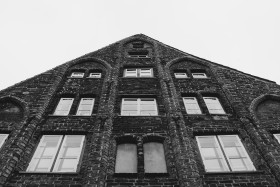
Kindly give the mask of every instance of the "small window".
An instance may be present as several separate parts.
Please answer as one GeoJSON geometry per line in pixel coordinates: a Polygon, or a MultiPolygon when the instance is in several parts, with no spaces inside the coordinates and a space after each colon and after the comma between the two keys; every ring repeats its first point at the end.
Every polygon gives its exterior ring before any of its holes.
{"type": "Polygon", "coordinates": [[[72,104],[74,99],[72,98],[61,98],[59,102],[53,115],[65,115],[65,116],[69,114],[72,104]]]}
{"type": "Polygon", "coordinates": [[[207,78],[207,77],[206,73],[202,72],[193,72],[192,75],[193,78],[196,79],[200,79],[207,78]]]}
{"type": "Polygon", "coordinates": [[[119,144],[117,147],[117,152],[115,168],[115,173],[137,173],[137,148],[136,144],[132,144],[127,143],[123,144],[119,144]]]}
{"type": "Polygon", "coordinates": [[[76,172],[79,162],[81,154],[84,141],[84,135],[44,135],[41,139],[39,144],[37,148],[27,169],[28,172],[76,172]]]}
{"type": "Polygon", "coordinates": [[[8,136],[8,134],[0,134],[0,148],[1,148],[8,136]]]}
{"type": "Polygon", "coordinates": [[[174,74],[175,78],[188,78],[187,73],[179,72],[175,73],[174,74]]]}
{"type": "Polygon", "coordinates": [[[208,109],[210,114],[225,114],[225,112],[218,99],[219,98],[213,97],[203,97],[204,100],[208,109]]]}
{"type": "Polygon", "coordinates": [[[74,78],[83,78],[84,77],[84,73],[82,72],[72,72],[71,77],[74,78]]]}
{"type": "Polygon", "coordinates": [[[126,116],[136,116],[140,115],[147,116],[151,116],[158,115],[156,100],[157,99],[151,98],[123,98],[122,100],[121,115],[126,116]]]}
{"type": "Polygon", "coordinates": [[[82,98],[79,105],[76,115],[85,116],[90,116],[92,113],[93,108],[95,99],[93,98],[82,98]]]}
{"type": "Polygon", "coordinates": [[[153,77],[153,69],[151,68],[128,68],[124,70],[124,77],[153,77]]]}
{"type": "Polygon", "coordinates": [[[194,97],[184,97],[183,99],[187,114],[202,114],[201,110],[199,106],[196,98],[194,97]]]}
{"type": "Polygon", "coordinates": [[[145,173],[167,173],[167,169],[166,164],[164,150],[163,145],[162,143],[152,142],[147,142],[149,143],[145,143],[143,147],[144,147],[144,165],[145,173]]]}
{"type": "Polygon", "coordinates": [[[197,136],[196,138],[205,168],[206,172],[221,172],[226,171],[224,172],[239,171],[255,171],[255,168],[249,157],[238,136],[236,135],[220,135],[216,136],[197,136]]]}
{"type": "Polygon", "coordinates": [[[278,141],[280,144],[280,134],[274,134],[274,136],[278,141]]]}
{"type": "Polygon", "coordinates": [[[88,77],[89,78],[101,78],[101,73],[90,73],[88,77]]]}
{"type": "Polygon", "coordinates": [[[131,52],[128,52],[128,56],[134,58],[148,58],[148,51],[135,51],[131,52]]]}

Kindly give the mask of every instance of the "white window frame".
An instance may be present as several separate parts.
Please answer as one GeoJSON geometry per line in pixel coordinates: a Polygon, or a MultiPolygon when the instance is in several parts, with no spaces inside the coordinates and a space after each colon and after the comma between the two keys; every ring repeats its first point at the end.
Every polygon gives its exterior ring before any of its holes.
{"type": "Polygon", "coordinates": [[[9,134],[0,134],[0,136],[4,137],[2,141],[0,143],[0,149],[2,147],[7,138],[9,134]]]}
{"type": "Polygon", "coordinates": [[[71,78],[83,78],[84,76],[84,72],[72,72],[71,74],[71,78]]]}
{"type": "Polygon", "coordinates": [[[67,116],[69,113],[73,103],[74,99],[75,98],[61,98],[58,104],[57,105],[57,106],[53,115],[63,116],[67,116]],[[67,105],[66,101],[69,101],[67,110],[59,110],[60,107],[66,103],[67,105]],[[62,112],[64,111],[65,113],[62,112]]]}
{"type": "MultiPolygon", "coordinates": [[[[84,146],[84,142],[85,136],[83,135],[43,135],[36,149],[32,158],[26,171],[29,172],[39,172],[43,173],[56,172],[77,172],[77,167],[78,167],[81,160],[80,159],[82,154],[82,150],[84,146]],[[62,154],[62,150],[65,145],[66,139],[70,136],[82,136],[82,139],[80,143],[81,143],[78,152],[79,150],[79,154],[77,158],[77,164],[74,169],[73,171],[58,171],[58,166],[60,159],[64,159],[63,155],[62,154]],[[57,145],[55,148],[55,153],[51,159],[50,165],[48,167],[47,171],[38,171],[32,169],[34,163],[36,163],[36,159],[44,159],[42,156],[45,146],[43,145],[45,137],[53,137],[55,136],[59,137],[57,144],[57,145]],[[41,157],[40,155],[41,153],[41,157]],[[39,154],[39,158],[38,156],[39,154]]],[[[35,169],[37,167],[33,168],[35,169]]]]}
{"type": "Polygon", "coordinates": [[[158,111],[156,99],[154,98],[122,98],[121,111],[121,115],[124,116],[156,116],[158,115],[158,111]],[[137,104],[136,104],[137,109],[136,114],[132,114],[132,115],[126,113],[123,109],[124,108],[123,105],[125,105],[125,100],[130,100],[132,99],[136,100],[137,104]],[[154,108],[150,111],[155,111],[155,114],[151,114],[149,115],[145,114],[141,114],[142,111],[145,111],[143,110],[141,110],[141,106],[142,100],[147,100],[147,99],[151,100],[154,108]]]}
{"type": "MultiPolygon", "coordinates": [[[[199,149],[203,162],[205,163],[205,158],[203,154],[202,156],[202,151],[203,153],[200,143],[199,138],[205,138],[209,137],[214,138],[215,142],[216,142],[218,154],[220,154],[221,157],[222,155],[222,158],[220,158],[225,166],[225,171],[211,171],[211,168],[206,168],[205,164],[204,164],[206,173],[207,172],[226,172],[245,171],[256,171],[256,170],[249,156],[240,139],[238,135],[217,135],[212,136],[196,136],[196,139],[199,149]],[[226,154],[226,149],[222,140],[222,137],[235,137],[239,144],[239,146],[233,146],[235,147],[239,147],[242,152],[243,152],[245,156],[241,157],[234,157],[237,158],[244,158],[248,160],[247,166],[245,163],[244,165],[249,169],[245,170],[235,170],[233,166],[230,162],[230,158],[231,159],[227,153],[226,154]]],[[[217,157],[213,158],[216,159],[217,157]]]]}
{"type": "Polygon", "coordinates": [[[91,116],[93,110],[95,99],[96,98],[81,98],[78,109],[76,113],[77,116],[91,116]],[[90,110],[82,110],[83,105],[90,105],[90,110]],[[89,111],[87,115],[81,114],[82,111],[89,111]],[[87,101],[89,100],[93,101],[89,104],[83,102],[87,101]]]}
{"type": "Polygon", "coordinates": [[[206,74],[207,73],[199,72],[193,72],[192,75],[193,78],[196,79],[203,79],[208,78],[206,74]]]}
{"type": "Polygon", "coordinates": [[[277,140],[280,145],[280,134],[273,134],[273,135],[277,140]]]}
{"type": "Polygon", "coordinates": [[[183,97],[183,100],[187,115],[188,114],[202,114],[202,112],[197,100],[196,97],[183,97]],[[194,102],[190,103],[188,103],[187,100],[191,100],[194,102]],[[193,107],[194,105],[194,108],[190,108],[189,105],[191,104],[193,107]]]}
{"type": "Polygon", "coordinates": [[[146,77],[144,78],[149,77],[153,77],[153,68],[126,68],[124,71],[124,77],[146,77]]]}
{"type": "Polygon", "coordinates": [[[101,73],[97,73],[93,72],[89,74],[88,78],[101,78],[101,73]]]}
{"type": "Polygon", "coordinates": [[[223,107],[220,102],[218,98],[216,97],[203,97],[205,103],[210,114],[226,114],[225,109],[224,111],[223,107]],[[210,100],[216,101],[212,103],[209,103],[209,99],[210,100]],[[214,107],[211,105],[215,105],[215,107],[214,107]]]}
{"type": "Polygon", "coordinates": [[[178,72],[174,73],[175,78],[179,79],[182,78],[188,78],[187,73],[181,72],[178,72]]]}

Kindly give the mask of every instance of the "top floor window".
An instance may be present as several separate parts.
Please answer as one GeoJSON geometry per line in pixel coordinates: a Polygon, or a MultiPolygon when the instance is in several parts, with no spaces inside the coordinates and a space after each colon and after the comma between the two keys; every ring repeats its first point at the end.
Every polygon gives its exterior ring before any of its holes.
{"type": "Polygon", "coordinates": [[[8,136],[8,134],[0,134],[0,148],[1,148],[8,136]]]}
{"type": "Polygon", "coordinates": [[[148,53],[150,52],[146,51],[130,51],[129,53],[128,51],[128,56],[134,58],[148,58],[148,53]]]}
{"type": "Polygon", "coordinates": [[[205,102],[207,107],[210,114],[225,114],[225,112],[219,101],[220,100],[216,97],[203,97],[203,98],[205,102]]]}
{"type": "Polygon", "coordinates": [[[74,98],[61,98],[57,106],[53,115],[65,115],[65,116],[69,114],[74,98]]]}
{"type": "Polygon", "coordinates": [[[188,78],[187,73],[181,72],[175,72],[174,74],[175,78],[188,78]]]}
{"type": "Polygon", "coordinates": [[[74,78],[83,78],[84,77],[84,73],[82,72],[72,72],[71,77],[74,78]]]}
{"type": "Polygon", "coordinates": [[[101,73],[90,73],[88,77],[89,78],[101,78],[101,73]]]}
{"type": "Polygon", "coordinates": [[[90,116],[92,113],[93,108],[95,99],[93,98],[81,98],[80,102],[76,115],[85,116],[90,116]]]}
{"type": "Polygon", "coordinates": [[[128,116],[136,116],[140,115],[147,116],[151,116],[158,115],[157,105],[156,103],[156,99],[152,98],[123,98],[122,103],[121,111],[121,115],[128,116]]]}
{"type": "Polygon", "coordinates": [[[124,77],[153,77],[153,73],[152,68],[128,68],[124,70],[124,77]]]}
{"type": "Polygon", "coordinates": [[[205,70],[201,69],[192,69],[191,72],[193,78],[195,79],[199,79],[208,78],[206,74],[205,70]]]}
{"type": "Polygon", "coordinates": [[[187,114],[202,114],[201,110],[198,104],[196,97],[183,97],[184,104],[186,109],[187,114]]]}

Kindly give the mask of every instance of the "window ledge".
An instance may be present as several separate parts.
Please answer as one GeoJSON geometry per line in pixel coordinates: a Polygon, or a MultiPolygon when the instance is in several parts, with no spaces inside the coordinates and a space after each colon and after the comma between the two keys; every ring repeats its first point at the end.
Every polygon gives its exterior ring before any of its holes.
{"type": "Polygon", "coordinates": [[[74,172],[32,172],[22,171],[17,172],[20,174],[31,174],[46,175],[61,175],[59,174],[64,175],[77,175],[80,173],[74,172]]]}
{"type": "Polygon", "coordinates": [[[127,79],[140,79],[138,78],[143,79],[156,79],[156,77],[122,77],[120,78],[127,79]]]}
{"type": "Polygon", "coordinates": [[[204,175],[231,175],[246,174],[261,174],[265,172],[263,170],[259,170],[257,171],[241,171],[225,172],[205,172],[204,175]]]}
{"type": "Polygon", "coordinates": [[[136,178],[138,175],[138,173],[115,173],[114,172],[113,177],[119,177],[132,178],[136,178]]]}
{"type": "Polygon", "coordinates": [[[78,118],[82,117],[89,118],[97,115],[95,114],[93,114],[89,116],[81,115],[56,115],[50,114],[47,116],[52,117],[80,117],[78,118]]]}

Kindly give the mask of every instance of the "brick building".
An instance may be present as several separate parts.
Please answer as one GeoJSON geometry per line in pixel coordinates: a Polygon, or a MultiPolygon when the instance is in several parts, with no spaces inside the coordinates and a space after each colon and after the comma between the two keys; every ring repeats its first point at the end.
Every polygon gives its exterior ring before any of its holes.
{"type": "Polygon", "coordinates": [[[0,186],[133,186],[185,187],[190,186],[224,187],[247,186],[275,187],[280,185],[280,86],[274,82],[244,73],[234,69],[208,61],[186,53],[162,43],[142,34],[138,34],[124,39],[101,49],[68,62],[48,71],[0,91],[0,186]]]}

